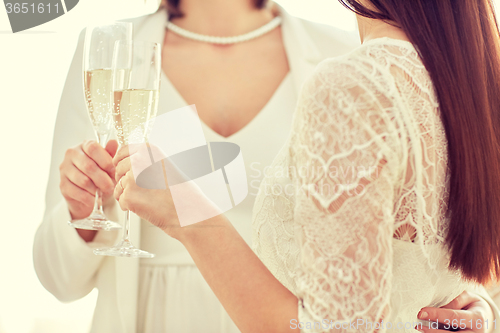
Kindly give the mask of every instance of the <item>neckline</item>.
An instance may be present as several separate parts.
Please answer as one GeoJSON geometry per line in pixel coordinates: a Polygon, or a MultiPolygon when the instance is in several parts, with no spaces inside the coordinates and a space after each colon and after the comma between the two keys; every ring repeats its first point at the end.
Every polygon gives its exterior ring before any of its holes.
{"type": "Polygon", "coordinates": [[[378,37],[367,41],[362,43],[362,45],[377,44],[396,44],[400,46],[403,46],[407,48],[416,49],[414,45],[409,41],[404,40],[400,39],[390,38],[392,37],[383,36],[385,37],[378,37]]]}
{"type": "MultiPolygon", "coordinates": [[[[218,133],[209,126],[200,118],[199,119],[202,126],[204,128],[221,140],[230,140],[244,132],[248,130],[248,128],[254,126],[255,123],[267,113],[266,109],[270,109],[270,105],[272,104],[286,84],[291,78],[291,70],[289,70],[276,89],[271,97],[256,115],[247,123],[240,129],[227,137],[222,135],[218,133]]],[[[185,106],[189,105],[170,80],[163,70],[161,72],[162,77],[162,81],[168,85],[172,92],[181,102],[185,106]]]]}

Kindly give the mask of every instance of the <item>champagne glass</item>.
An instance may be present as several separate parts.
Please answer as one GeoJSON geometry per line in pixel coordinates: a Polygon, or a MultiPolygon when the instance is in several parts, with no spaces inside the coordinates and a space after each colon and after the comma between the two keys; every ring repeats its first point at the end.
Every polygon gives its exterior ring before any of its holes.
{"type": "MultiPolygon", "coordinates": [[[[114,80],[114,109],[113,116],[116,133],[120,146],[143,142],[147,143],[150,120],[156,117],[158,102],[161,68],[160,45],[156,43],[139,41],[118,41],[115,45],[113,62],[114,80]],[[126,83],[122,87],[122,82],[126,83]]],[[[131,242],[129,237],[130,217],[130,212],[126,211],[123,238],[120,243],[110,248],[95,249],[94,253],[100,255],[116,256],[140,258],[151,258],[155,255],[136,248],[131,242]]]]}
{"type": "MultiPolygon", "coordinates": [[[[113,98],[112,83],[112,65],[114,45],[117,40],[132,40],[132,23],[118,22],[107,25],[100,25],[88,26],[86,30],[84,48],[83,66],[84,76],[84,91],[86,102],[88,112],[99,144],[104,147],[108,141],[112,127],[113,98]]],[[[94,208],[91,214],[85,219],[69,221],[69,224],[75,228],[93,230],[101,230],[122,229],[121,225],[106,218],[102,205],[102,194],[99,188],[96,190],[94,208]]]]}

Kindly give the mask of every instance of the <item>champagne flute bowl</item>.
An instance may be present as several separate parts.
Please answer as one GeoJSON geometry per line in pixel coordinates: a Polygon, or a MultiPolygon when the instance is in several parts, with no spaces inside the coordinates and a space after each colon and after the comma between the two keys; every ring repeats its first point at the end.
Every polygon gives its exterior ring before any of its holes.
{"type": "MultiPolygon", "coordinates": [[[[88,113],[99,144],[105,146],[109,138],[112,129],[113,95],[113,77],[112,66],[114,46],[116,41],[121,40],[132,40],[132,23],[119,22],[115,22],[107,25],[93,25],[86,28],[84,48],[83,67],[84,94],[88,113]]],[[[69,225],[79,229],[96,230],[109,230],[122,228],[119,223],[109,220],[104,214],[102,202],[102,192],[98,188],[95,195],[94,209],[87,218],[83,219],[68,221],[69,225]]]]}

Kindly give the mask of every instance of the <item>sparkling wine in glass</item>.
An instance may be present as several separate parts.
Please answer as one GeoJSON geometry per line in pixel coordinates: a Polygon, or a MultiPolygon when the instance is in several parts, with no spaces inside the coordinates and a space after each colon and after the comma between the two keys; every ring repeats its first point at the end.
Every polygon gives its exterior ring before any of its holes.
{"type": "MultiPolygon", "coordinates": [[[[114,109],[113,116],[116,135],[120,146],[136,143],[147,143],[148,132],[150,128],[149,121],[157,115],[161,68],[160,45],[156,43],[137,41],[118,41],[115,45],[113,65],[114,77],[113,85],[114,101],[114,109]],[[120,85],[122,81],[126,82],[125,86],[120,85]],[[121,77],[126,77],[125,81],[121,77]]],[[[142,258],[151,258],[155,255],[136,248],[131,242],[129,237],[130,225],[130,212],[127,210],[124,227],[123,238],[118,244],[110,248],[95,249],[94,254],[102,255],[142,258]]]]}
{"type": "MultiPolygon", "coordinates": [[[[84,93],[88,112],[99,144],[104,147],[107,143],[112,129],[113,95],[113,75],[112,66],[114,46],[116,41],[121,40],[132,40],[132,23],[119,22],[115,22],[107,25],[94,25],[86,27],[83,62],[84,80],[84,93]]],[[[121,225],[106,218],[102,205],[102,193],[98,188],[95,195],[94,209],[91,214],[85,219],[68,221],[74,228],[93,230],[102,230],[120,229],[121,225]]]]}

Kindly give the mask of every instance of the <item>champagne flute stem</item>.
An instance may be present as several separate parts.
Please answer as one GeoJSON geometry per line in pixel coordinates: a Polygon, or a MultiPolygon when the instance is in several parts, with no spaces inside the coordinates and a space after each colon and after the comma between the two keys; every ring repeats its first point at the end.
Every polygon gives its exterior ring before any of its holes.
{"type": "Polygon", "coordinates": [[[99,188],[96,190],[94,206],[93,213],[97,212],[103,214],[104,214],[102,204],[102,193],[100,189],[99,188]]]}
{"type": "MultiPolygon", "coordinates": [[[[102,194],[101,189],[97,188],[95,196],[94,208],[93,213],[97,212],[101,214],[102,215],[104,215],[102,204],[102,194]]],[[[102,147],[106,147],[105,146],[107,142],[107,136],[109,135],[97,134],[98,142],[102,147]]]]}
{"type": "Polygon", "coordinates": [[[130,241],[129,237],[130,229],[130,212],[128,209],[125,214],[126,214],[124,226],[123,241],[129,243],[130,241]]]}

